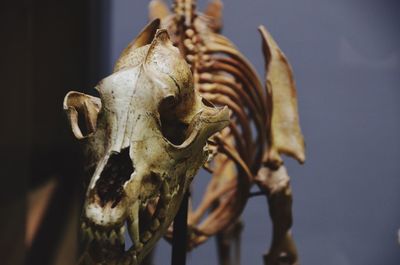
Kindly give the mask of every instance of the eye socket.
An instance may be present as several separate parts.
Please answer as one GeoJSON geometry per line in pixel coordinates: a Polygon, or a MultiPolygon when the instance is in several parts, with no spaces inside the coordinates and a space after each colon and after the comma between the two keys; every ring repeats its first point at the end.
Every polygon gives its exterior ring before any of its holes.
{"type": "Polygon", "coordinates": [[[173,95],[169,95],[162,100],[159,106],[159,111],[161,126],[161,131],[164,137],[173,144],[177,145],[181,144],[185,141],[188,125],[180,121],[176,114],[177,98],[173,95]]]}
{"type": "Polygon", "coordinates": [[[161,101],[159,109],[160,109],[160,111],[166,110],[167,111],[172,109],[177,103],[176,97],[174,95],[171,95],[167,96],[161,101]]]}

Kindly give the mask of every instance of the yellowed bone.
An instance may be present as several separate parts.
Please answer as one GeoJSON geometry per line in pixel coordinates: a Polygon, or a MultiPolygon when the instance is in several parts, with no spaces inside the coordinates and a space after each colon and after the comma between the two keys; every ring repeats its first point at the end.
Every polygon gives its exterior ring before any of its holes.
{"type": "Polygon", "coordinates": [[[258,27],[262,37],[266,68],[266,79],[267,91],[269,99],[271,114],[269,125],[269,134],[268,138],[270,146],[263,161],[276,167],[283,163],[280,154],[285,154],[291,156],[303,164],[305,160],[305,146],[303,136],[300,127],[299,122],[296,91],[292,70],[288,61],[268,31],[262,26],[258,27]]]}

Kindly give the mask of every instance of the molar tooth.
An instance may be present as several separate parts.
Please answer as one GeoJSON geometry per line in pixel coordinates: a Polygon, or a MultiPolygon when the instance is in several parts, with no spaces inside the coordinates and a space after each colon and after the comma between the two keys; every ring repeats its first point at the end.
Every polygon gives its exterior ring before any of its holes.
{"type": "Polygon", "coordinates": [[[146,242],[150,239],[152,235],[151,232],[147,231],[145,232],[144,232],[142,236],[141,241],[145,243],[146,242]]]}
{"type": "Polygon", "coordinates": [[[152,231],[155,231],[159,228],[160,224],[160,222],[158,218],[155,218],[152,223],[150,227],[151,232],[152,231]]]}

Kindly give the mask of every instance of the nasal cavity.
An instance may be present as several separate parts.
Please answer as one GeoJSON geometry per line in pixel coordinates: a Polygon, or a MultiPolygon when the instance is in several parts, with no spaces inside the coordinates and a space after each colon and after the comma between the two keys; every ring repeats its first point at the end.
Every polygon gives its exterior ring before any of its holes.
{"type": "Polygon", "coordinates": [[[103,206],[110,202],[111,208],[115,208],[125,195],[123,187],[124,183],[130,179],[130,177],[134,170],[134,167],[129,155],[129,146],[128,148],[122,149],[120,153],[115,152],[111,154],[96,184],[96,188],[95,189],[98,196],[99,196],[101,205],[103,206]]]}

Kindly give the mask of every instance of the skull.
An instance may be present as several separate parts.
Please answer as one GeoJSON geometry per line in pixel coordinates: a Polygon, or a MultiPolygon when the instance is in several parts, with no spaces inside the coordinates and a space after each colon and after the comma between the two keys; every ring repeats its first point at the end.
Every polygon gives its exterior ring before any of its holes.
{"type": "Polygon", "coordinates": [[[176,214],[184,194],[197,171],[208,158],[207,138],[229,125],[229,112],[227,108],[216,108],[200,97],[193,87],[193,77],[188,65],[169,39],[168,33],[159,27],[159,20],[155,20],[147,26],[123,52],[116,64],[113,74],[102,80],[96,87],[100,98],[72,91],[67,94],[64,100],[64,104],[74,135],[84,143],[89,165],[93,167],[90,182],[87,189],[83,212],[83,228],[96,244],[104,246],[118,246],[118,251],[123,251],[123,232],[126,223],[133,245],[124,256],[132,264],[139,263],[168,228],[176,214]]]}

